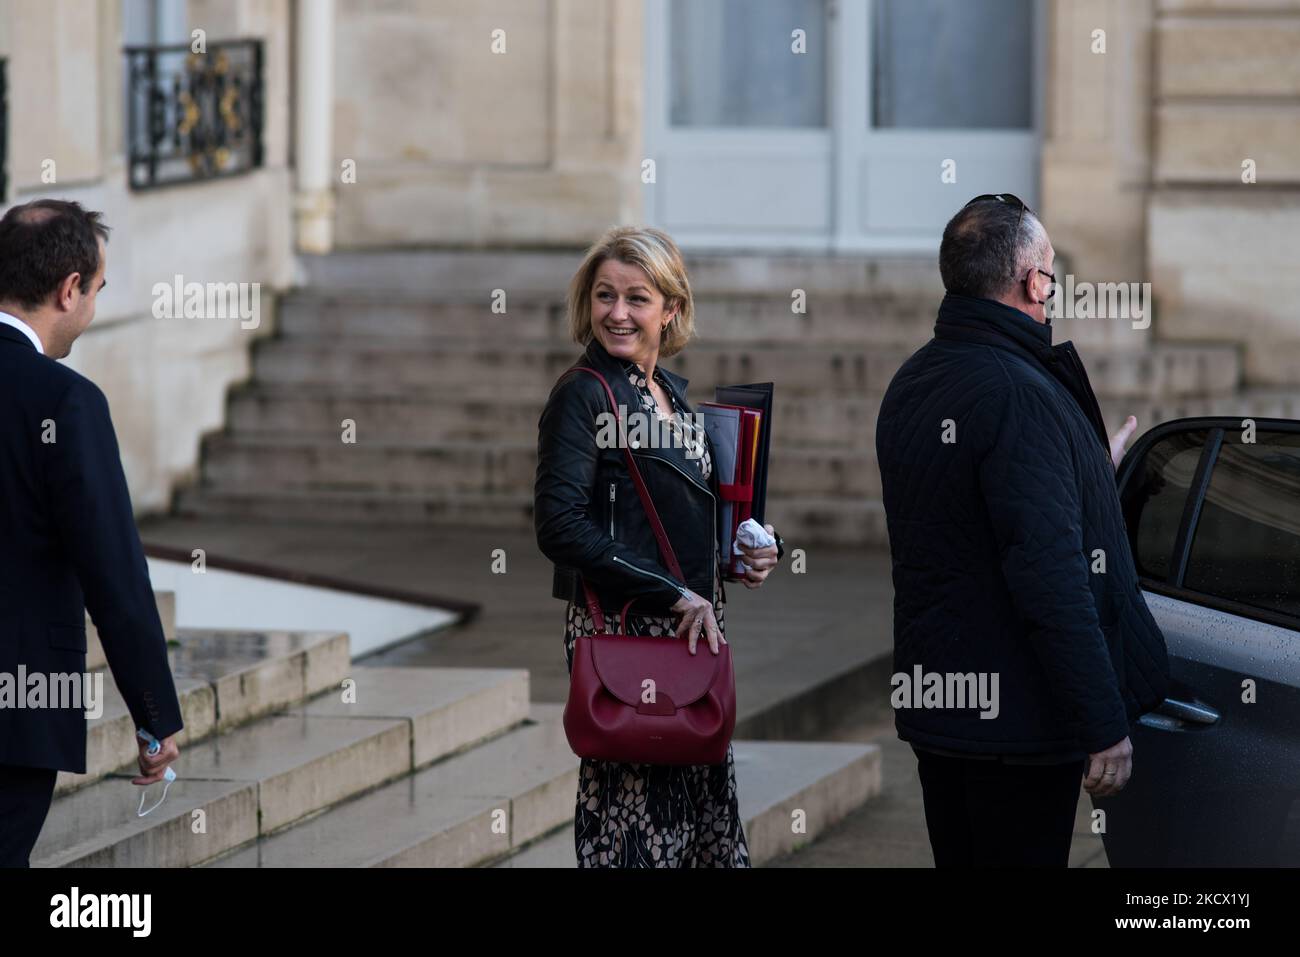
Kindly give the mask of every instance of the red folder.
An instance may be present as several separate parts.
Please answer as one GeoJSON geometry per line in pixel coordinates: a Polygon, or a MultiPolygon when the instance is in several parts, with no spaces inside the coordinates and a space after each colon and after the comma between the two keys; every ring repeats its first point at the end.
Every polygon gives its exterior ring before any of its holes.
{"type": "MultiPolygon", "coordinates": [[[[701,406],[712,406],[735,410],[740,417],[735,449],[720,451],[736,463],[733,482],[719,482],[720,497],[724,505],[724,515],[730,520],[726,522],[724,548],[730,550],[740,523],[753,515],[754,484],[759,437],[761,432],[762,416],[760,412],[752,408],[714,403],[702,403],[701,406]]],[[[729,555],[727,580],[743,578],[745,570],[738,556],[729,555]]]]}

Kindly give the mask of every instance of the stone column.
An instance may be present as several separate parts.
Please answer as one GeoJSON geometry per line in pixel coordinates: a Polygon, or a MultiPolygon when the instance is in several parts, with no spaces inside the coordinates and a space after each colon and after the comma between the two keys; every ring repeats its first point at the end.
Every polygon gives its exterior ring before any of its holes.
{"type": "Polygon", "coordinates": [[[332,154],[333,63],[334,55],[334,0],[299,0],[296,10],[296,61],[295,160],[297,179],[295,202],[297,248],[304,253],[326,253],[332,249],[334,200],[332,185],[334,170],[332,154]]]}
{"type": "Polygon", "coordinates": [[[1059,254],[1067,258],[1072,273],[1089,281],[1140,281],[1145,279],[1145,222],[1150,173],[1151,56],[1153,19],[1152,0],[1054,0],[1049,4],[1050,26],[1046,130],[1042,164],[1042,212],[1059,254]],[[1096,30],[1105,31],[1105,52],[1094,52],[1096,30]]]}

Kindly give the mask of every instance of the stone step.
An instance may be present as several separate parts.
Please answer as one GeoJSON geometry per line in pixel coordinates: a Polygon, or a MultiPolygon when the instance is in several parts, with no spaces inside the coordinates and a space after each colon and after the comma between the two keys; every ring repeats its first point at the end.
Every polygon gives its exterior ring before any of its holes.
{"type": "MultiPolygon", "coordinates": [[[[163,592],[155,591],[155,599],[165,638],[170,643],[176,639],[176,597],[174,592],[163,592]]],[[[98,631],[87,612],[86,619],[87,659],[87,671],[95,671],[105,668],[107,663],[98,631]]]]}
{"type": "MultiPolygon", "coordinates": [[[[544,395],[581,352],[576,347],[523,342],[505,351],[499,344],[458,342],[429,347],[379,343],[369,339],[342,339],[317,342],[280,339],[258,344],[254,355],[255,380],[293,387],[335,387],[344,382],[352,392],[390,395],[459,392],[464,399],[492,399],[517,389],[523,395],[544,395]]],[[[862,398],[880,397],[911,349],[893,348],[773,345],[700,342],[668,361],[667,367],[691,380],[691,397],[712,396],[716,385],[747,382],[774,381],[782,395],[850,395],[862,398]]],[[[1231,395],[1240,383],[1241,363],[1237,349],[1229,345],[1160,345],[1150,350],[1081,348],[1094,390],[1102,397],[1158,398],[1231,395]]]]}
{"type": "MultiPolygon", "coordinates": [[[[467,399],[493,398],[517,390],[525,395],[547,394],[559,376],[582,354],[576,346],[522,342],[505,349],[500,344],[457,341],[433,346],[408,346],[365,339],[306,340],[280,339],[259,343],[254,354],[255,380],[295,386],[347,384],[352,391],[390,394],[397,390],[406,394],[460,392],[467,399]]],[[[784,394],[880,394],[910,350],[816,347],[791,345],[737,345],[720,342],[702,342],[670,360],[669,368],[691,380],[691,396],[712,396],[718,384],[777,381],[784,394]]]]}
{"type": "Polygon", "coordinates": [[[1079,352],[1098,400],[1114,398],[1143,399],[1152,401],[1186,397],[1228,397],[1238,390],[1242,377],[1241,358],[1236,347],[1228,345],[1206,345],[1188,346],[1160,344],[1147,351],[1092,349],[1080,346],[1079,352]]]}
{"type": "MultiPolygon", "coordinates": [[[[567,316],[562,305],[508,304],[505,312],[494,312],[488,296],[477,303],[420,303],[318,296],[310,293],[294,293],[284,301],[277,325],[282,337],[294,341],[366,339],[379,344],[432,347],[476,340],[493,346],[508,338],[512,344],[529,343],[578,350],[569,335],[567,316]]],[[[694,325],[701,340],[734,344],[805,344],[918,347],[931,337],[935,321],[935,301],[875,295],[854,296],[809,294],[796,300],[788,290],[778,296],[742,295],[723,297],[696,296],[694,325]]]]}
{"type": "Polygon", "coordinates": [[[490,293],[476,302],[416,302],[380,297],[336,295],[321,295],[309,289],[292,291],[282,300],[277,320],[277,333],[288,340],[339,339],[363,337],[387,344],[437,344],[476,339],[500,342],[501,336],[508,336],[512,342],[548,343],[560,345],[570,342],[562,303],[524,302],[517,304],[508,299],[505,313],[493,312],[490,293]]]}
{"type": "MultiPolygon", "coordinates": [[[[508,301],[562,303],[569,283],[584,258],[582,249],[506,253],[498,250],[455,250],[341,251],[322,256],[301,256],[306,275],[302,286],[318,294],[424,302],[481,302],[496,289],[505,289],[508,301]]],[[[685,257],[693,292],[698,296],[745,295],[788,296],[796,287],[828,295],[884,295],[898,297],[928,296],[936,306],[944,291],[932,256],[843,256],[787,254],[693,254],[685,257]]]]}
{"type": "MultiPolygon", "coordinates": [[[[291,431],[300,436],[339,437],[344,419],[350,419],[371,438],[409,443],[502,440],[535,441],[538,420],[549,390],[542,388],[489,398],[467,399],[459,390],[406,392],[351,391],[317,384],[294,387],[267,384],[239,389],[232,395],[227,426],[233,432],[255,434],[291,431]]],[[[773,420],[789,445],[871,446],[879,403],[879,395],[781,395],[777,397],[773,420]]],[[[1247,412],[1256,416],[1296,417],[1300,391],[1257,390],[1207,397],[1153,398],[1133,395],[1127,388],[1116,395],[1099,394],[1108,423],[1116,414],[1121,422],[1127,408],[1147,424],[1190,415],[1247,412]]],[[[708,400],[705,392],[692,390],[696,402],[708,400]]],[[[1212,388],[1220,388],[1224,382],[1211,382],[1212,388]]]]}
{"type": "MultiPolygon", "coordinates": [[[[455,526],[532,529],[532,494],[440,497],[436,499],[413,495],[291,490],[269,491],[259,485],[240,488],[191,488],[181,493],[176,502],[176,515],[189,518],[247,518],[306,523],[455,526]]],[[[765,519],[774,525],[793,548],[814,545],[886,545],[887,539],[883,507],[878,498],[842,499],[807,498],[794,501],[771,498],[765,519]]]]}
{"type": "Polygon", "coordinates": [[[865,546],[888,546],[888,538],[885,513],[882,500],[877,496],[856,499],[840,499],[811,497],[796,499],[771,499],[768,503],[764,521],[779,530],[786,543],[787,550],[814,545],[865,546]]]}
{"type": "Polygon", "coordinates": [[[261,484],[247,486],[193,487],[181,490],[174,499],[173,514],[186,518],[234,518],[303,523],[456,526],[469,526],[519,529],[532,527],[533,498],[531,494],[494,494],[440,495],[435,498],[417,494],[391,492],[381,493],[331,490],[273,489],[261,484]]]}
{"type": "MultiPolygon", "coordinates": [[[[794,329],[827,341],[918,344],[913,319],[929,328],[944,294],[933,256],[834,256],[775,254],[704,254],[687,256],[687,266],[699,316],[697,326],[703,338],[743,339],[772,336],[785,341],[794,329]],[[806,313],[794,324],[791,303],[797,289],[806,296],[806,313]]],[[[286,299],[287,329],[312,334],[315,318],[328,310],[322,303],[337,303],[357,321],[367,307],[423,310],[430,316],[443,306],[454,306],[472,320],[486,312],[493,320],[510,323],[511,335],[567,340],[563,319],[565,293],[573,271],[581,261],[581,251],[528,252],[415,250],[398,252],[356,252],[304,258],[309,283],[286,299]],[[490,311],[494,290],[505,292],[508,320],[490,311]],[[530,309],[551,315],[536,324],[526,314],[530,309]],[[300,300],[304,311],[293,316],[300,300]]],[[[1168,324],[1147,315],[1144,328],[1135,328],[1132,320],[1061,316],[1055,319],[1056,339],[1133,351],[1147,350],[1155,339],[1152,331],[1168,324]]],[[[476,322],[456,327],[456,335],[480,336],[476,322]]],[[[338,335],[360,325],[314,326],[338,335]]],[[[428,324],[416,319],[414,328],[427,332],[428,324]]],[[[399,333],[402,321],[380,334],[399,333]]]]}
{"type": "MultiPolygon", "coordinates": [[[[535,443],[461,442],[427,446],[386,445],[325,439],[313,442],[276,436],[244,435],[217,435],[206,442],[204,482],[212,486],[318,489],[431,494],[526,494],[534,490],[537,464],[535,443]]],[[[879,476],[873,449],[788,448],[774,445],[770,459],[769,494],[776,496],[867,496],[879,493],[879,476]]]]}
{"type": "MultiPolygon", "coordinates": [[[[805,296],[797,299],[792,290],[698,293],[695,297],[695,327],[700,341],[731,343],[896,347],[917,348],[932,336],[939,298],[926,293],[905,295],[885,290],[854,294],[801,288],[805,296]]],[[[506,312],[494,311],[490,296],[470,302],[417,302],[360,296],[324,295],[305,290],[292,293],[283,300],[277,322],[282,337],[299,341],[366,338],[377,343],[432,346],[467,341],[530,343],[577,349],[571,340],[564,303],[507,302],[506,312]]],[[[1149,331],[1123,321],[1061,318],[1056,321],[1055,340],[1071,339],[1081,346],[1145,352],[1154,342],[1149,331]]]]}
{"type": "MultiPolygon", "coordinates": [[[[545,392],[532,396],[504,395],[495,400],[467,400],[452,392],[442,395],[378,395],[312,386],[298,389],[262,385],[237,391],[230,400],[227,430],[236,435],[293,435],[299,438],[326,438],[340,442],[344,419],[354,421],[359,439],[387,444],[422,445],[463,442],[503,442],[536,443],[539,418],[547,396],[545,392]]],[[[777,396],[772,417],[784,445],[868,448],[873,442],[878,402],[866,397],[835,395],[825,397],[777,396]]]]}
{"type": "MultiPolygon", "coordinates": [[[[337,687],[296,708],[273,714],[184,750],[174,767],[178,775],[160,808],[144,818],[135,816],[141,790],[129,784],[130,774],[111,777],[55,801],[31,860],[35,866],[191,866],[271,833],[305,817],[410,773],[418,761],[434,761],[505,731],[527,715],[527,673],[519,670],[480,670],[450,674],[447,669],[353,669],[355,703],[345,703],[337,687]]],[[[149,804],[162,793],[155,784],[144,800],[149,804]]]]}
{"type": "MultiPolygon", "coordinates": [[[[183,749],[219,730],[228,729],[279,709],[292,706],[328,688],[337,687],[352,669],[347,633],[311,632],[243,632],[179,629],[177,643],[169,648],[169,658],[185,725],[177,741],[183,749]]],[[[134,723],[111,674],[104,672],[104,710],[98,718],[87,719],[87,773],[60,772],[56,784],[56,795],[95,783],[118,769],[135,765],[138,752],[134,723]]]]}
{"type": "Polygon", "coordinates": [[[562,726],[562,705],[533,705],[528,723],[486,743],[389,784],[213,862],[218,867],[465,867],[494,859],[545,834],[574,812],[578,760],[569,748],[562,726]]]}
{"type": "MultiPolygon", "coordinates": [[[[550,859],[541,864],[534,842],[523,854],[503,858],[499,866],[574,866],[572,827],[578,762],[565,741],[561,721],[562,705],[533,705],[532,723],[477,748],[369,793],[212,862],[217,867],[344,867],[373,866],[464,867],[500,859],[560,826],[563,830],[540,843],[550,859]]],[[[881,759],[876,745],[769,742],[736,742],[734,748],[740,803],[753,863],[761,864],[810,841],[881,790],[881,759]]]]}
{"type": "Polygon", "coordinates": [[[762,864],[811,841],[881,791],[882,761],[880,747],[874,744],[809,742],[742,742],[735,751],[737,785],[742,816],[745,820],[754,863],[762,864]]]}
{"type": "Polygon", "coordinates": [[[1231,395],[1206,398],[1190,398],[1135,402],[1123,399],[1105,399],[1100,402],[1108,427],[1115,431],[1128,413],[1137,415],[1139,423],[1139,432],[1143,432],[1157,424],[1181,418],[1208,416],[1239,416],[1243,417],[1295,419],[1300,418],[1300,389],[1292,391],[1282,390],[1250,389],[1231,395]]]}
{"type": "MultiPolygon", "coordinates": [[[[877,745],[801,742],[735,741],[733,745],[740,808],[752,866],[760,866],[814,840],[841,819],[880,793],[882,782],[881,752],[877,745]]],[[[571,809],[567,825],[496,864],[497,868],[574,868],[577,862],[571,809]]]]}
{"type": "Polygon", "coordinates": [[[420,768],[488,739],[526,720],[529,713],[529,673],[523,669],[439,668],[401,667],[395,668],[355,667],[350,675],[349,700],[339,693],[324,695],[291,710],[286,714],[328,718],[403,718],[411,723],[411,768],[420,768]]]}

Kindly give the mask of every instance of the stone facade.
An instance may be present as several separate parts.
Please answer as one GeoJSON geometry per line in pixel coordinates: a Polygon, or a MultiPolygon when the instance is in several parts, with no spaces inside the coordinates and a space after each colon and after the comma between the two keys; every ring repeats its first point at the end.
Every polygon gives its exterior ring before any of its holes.
{"type": "Polygon", "coordinates": [[[1246,387],[1300,387],[1300,274],[1294,269],[1294,239],[1300,227],[1300,0],[1058,0],[1052,7],[1049,134],[1043,154],[1044,212],[1058,249],[1078,278],[1106,281],[1151,281],[1157,315],[1149,334],[1162,341],[1234,344],[1243,352],[1246,387]],[[1105,29],[1109,48],[1103,56],[1090,51],[1092,30],[1105,29]],[[1245,182],[1243,164],[1253,164],[1254,182],[1245,182]]]}
{"type": "MultiPolygon", "coordinates": [[[[266,41],[265,162],[251,175],[142,192],[128,190],[124,149],[123,0],[13,0],[0,9],[0,54],[9,58],[9,204],[53,194],[103,209],[114,231],[109,248],[109,280],[96,321],[69,361],[101,383],[112,402],[136,504],[142,510],[166,509],[175,488],[195,478],[201,436],[224,425],[228,389],[250,375],[250,345],[273,328],[275,293],[296,284],[295,252],[328,252],[330,225],[295,235],[294,220],[310,204],[318,220],[334,209],[333,248],[352,251],[429,247],[447,250],[550,248],[575,252],[610,224],[643,219],[640,171],[644,119],[646,10],[643,0],[333,0],[332,107],[310,131],[331,147],[332,186],[304,188],[302,158],[291,154],[309,111],[295,97],[293,0],[188,0],[187,21],[213,38],[253,36],[266,41]],[[215,320],[156,320],[148,313],[152,285],[178,274],[196,281],[263,283],[263,320],[258,331],[215,320]],[[42,182],[42,163],[56,160],[57,182],[42,182]]],[[[1040,205],[1064,268],[1080,281],[1152,283],[1157,310],[1150,329],[1119,322],[1062,320],[1063,333],[1099,354],[1142,353],[1160,345],[1236,349],[1244,387],[1300,388],[1300,281],[1291,248],[1300,220],[1300,0],[1042,0],[1048,17],[1040,205]],[[1096,30],[1105,30],[1106,53],[1092,52],[1096,30]],[[1256,183],[1241,181],[1246,160],[1254,161],[1256,183]]]]}
{"type": "Polygon", "coordinates": [[[271,331],[275,290],[286,289],[292,280],[291,173],[288,162],[289,0],[191,0],[190,26],[206,29],[209,40],[250,36],[265,40],[266,115],[264,167],[244,176],[137,192],[129,190],[125,152],[125,78],[121,0],[85,4],[79,0],[15,0],[0,7],[0,54],[8,58],[8,205],[43,197],[71,199],[103,212],[112,231],[108,246],[107,287],[99,298],[95,323],[77,342],[68,363],[97,382],[109,398],[135,505],[139,512],[167,509],[174,486],[195,475],[201,435],[223,425],[227,388],[247,376],[250,341],[271,331]],[[187,281],[262,283],[260,328],[244,330],[237,319],[155,319],[151,313],[153,285],[180,275],[187,281]],[[48,180],[48,160],[54,160],[54,182],[48,180]]]}
{"type": "Polygon", "coordinates": [[[639,169],[642,15],[640,0],[515,0],[486,4],[471,0],[399,0],[378,5],[358,0],[340,0],[337,10],[335,149],[339,161],[355,160],[358,180],[338,189],[338,247],[584,245],[610,224],[639,219],[639,169]]]}

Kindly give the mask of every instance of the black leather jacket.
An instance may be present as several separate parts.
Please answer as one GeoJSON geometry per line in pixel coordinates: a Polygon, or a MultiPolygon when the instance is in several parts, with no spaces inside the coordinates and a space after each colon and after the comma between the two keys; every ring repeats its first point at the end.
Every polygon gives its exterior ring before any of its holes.
{"type": "MultiPolygon", "coordinates": [[[[620,448],[599,448],[597,442],[598,414],[612,411],[602,383],[589,373],[573,372],[557,381],[540,416],[534,516],[538,546],[555,565],[552,594],[557,598],[584,603],[579,572],[590,583],[604,609],[617,612],[628,600],[637,599],[630,613],[663,614],[681,597],[683,585],[711,602],[718,566],[721,518],[716,467],[707,483],[701,476],[698,461],[687,458],[687,450],[670,443],[668,447],[631,449],[686,580],[677,579],[663,564],[655,538],[620,448]]],[[[625,415],[641,410],[641,400],[622,363],[593,339],[582,357],[569,368],[587,365],[604,375],[625,415]]],[[[684,411],[693,412],[686,400],[686,379],[657,365],[674,400],[684,411]]]]}

